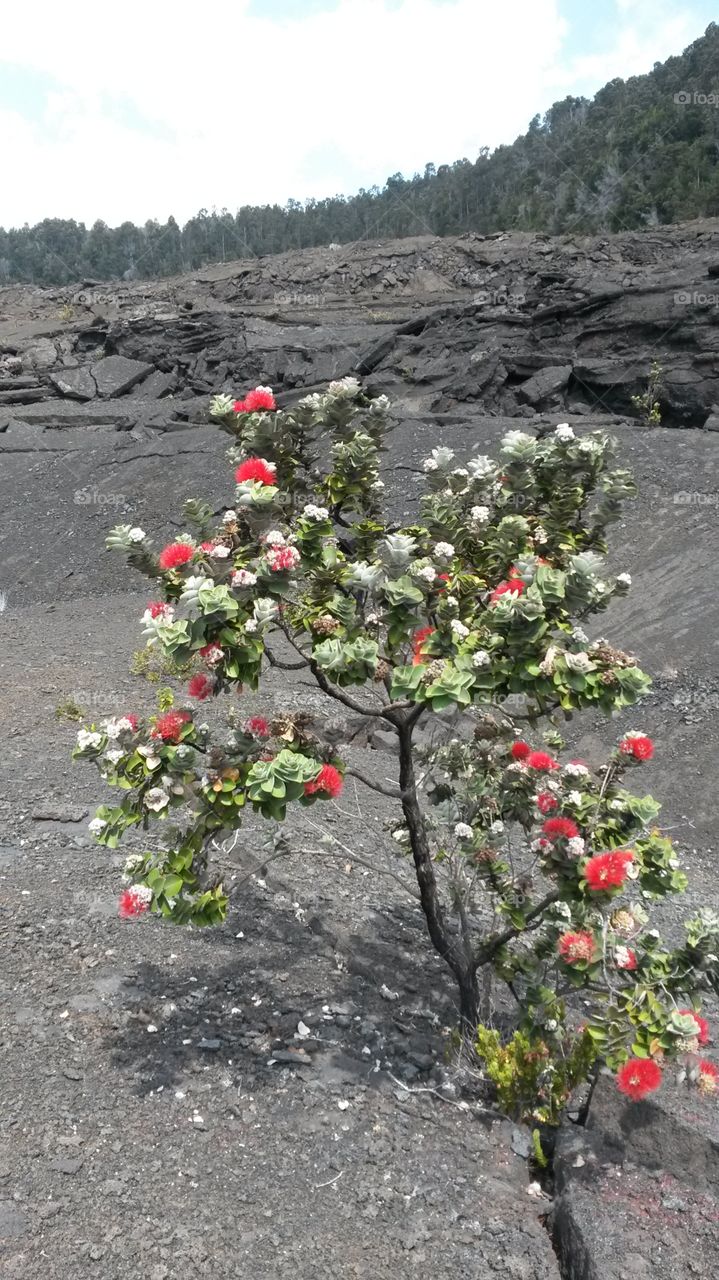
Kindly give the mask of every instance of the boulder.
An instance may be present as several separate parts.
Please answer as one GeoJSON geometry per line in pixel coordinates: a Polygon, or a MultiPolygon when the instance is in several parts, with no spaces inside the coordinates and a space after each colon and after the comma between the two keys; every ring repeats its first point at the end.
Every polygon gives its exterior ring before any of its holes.
{"type": "Polygon", "coordinates": [[[155,369],[142,383],[138,393],[145,399],[153,400],[162,398],[176,389],[178,380],[174,373],[166,373],[155,369]]]}
{"type": "Polygon", "coordinates": [[[76,368],[64,368],[55,373],[49,375],[51,383],[62,396],[81,401],[87,401],[93,399],[97,394],[97,388],[94,380],[89,370],[83,366],[76,368]]]}
{"type": "Polygon", "coordinates": [[[91,371],[97,387],[97,393],[102,398],[114,398],[125,394],[144,378],[153,372],[153,366],[145,362],[117,355],[113,355],[104,358],[91,366],[91,371]]]}
{"type": "Polygon", "coordinates": [[[552,1233],[565,1280],[629,1280],[633,1277],[669,1277],[673,1280],[692,1280],[715,1273],[719,1245],[717,1183],[718,1157],[716,1107],[695,1093],[665,1083],[655,1101],[629,1102],[620,1095],[612,1078],[602,1074],[592,1097],[586,1127],[565,1121],[559,1131],[555,1152],[556,1193],[552,1213],[552,1233]]]}
{"type": "Polygon", "coordinates": [[[538,406],[551,399],[566,388],[572,371],[572,366],[568,364],[546,367],[531,377],[517,389],[517,396],[520,401],[534,406],[538,406]]]}

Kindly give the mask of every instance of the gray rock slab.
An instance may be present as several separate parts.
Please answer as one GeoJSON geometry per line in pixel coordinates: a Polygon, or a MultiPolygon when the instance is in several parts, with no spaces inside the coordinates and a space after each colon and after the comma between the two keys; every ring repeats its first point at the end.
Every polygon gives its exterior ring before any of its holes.
{"type": "Polygon", "coordinates": [[[153,371],[152,365],[142,361],[129,359],[125,356],[113,355],[104,358],[92,366],[92,375],[97,386],[98,395],[102,398],[113,398],[123,395],[153,371]]]}
{"type": "Polygon", "coordinates": [[[49,375],[51,383],[62,396],[79,401],[89,401],[97,395],[97,386],[89,370],[85,367],[79,367],[60,370],[49,375]]]}

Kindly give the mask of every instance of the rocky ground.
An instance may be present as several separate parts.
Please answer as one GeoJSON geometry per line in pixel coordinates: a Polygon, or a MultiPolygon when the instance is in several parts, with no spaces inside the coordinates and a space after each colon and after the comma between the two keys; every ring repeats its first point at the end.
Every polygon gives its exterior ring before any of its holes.
{"type": "MultiPolygon", "coordinates": [[[[422,459],[439,440],[461,452],[481,441],[489,453],[507,427],[570,420],[578,431],[610,425],[641,489],[613,536],[614,563],[634,576],[633,590],[601,623],[601,631],[637,652],[656,680],[646,706],[618,725],[584,721],[573,739],[590,759],[622,727],[646,727],[660,745],[646,776],[691,873],[688,900],[661,922],[671,932],[696,905],[716,903],[716,781],[719,627],[716,591],[719,436],[711,429],[716,365],[713,303],[674,304],[675,292],[709,293],[719,226],[707,223],[600,242],[521,236],[369,244],[222,266],[173,282],[60,291],[0,290],[0,502],[2,510],[0,889],[3,1139],[0,1149],[0,1256],[7,1276],[169,1280],[181,1277],[505,1276],[538,1280],[563,1274],[598,1280],[709,1276],[717,1243],[716,1118],[708,1102],[689,1116],[672,1099],[628,1111],[600,1091],[587,1130],[571,1131],[560,1162],[555,1205],[532,1181],[518,1135],[467,1092],[442,1057],[455,1014],[450,984],[426,942],[416,902],[395,878],[367,873],[362,856],[404,878],[377,796],[350,788],[335,814],[322,807],[323,832],[308,826],[296,833],[297,854],[237,883],[262,862],[262,831],[248,826],[227,861],[237,889],[228,923],[211,934],[179,932],[153,921],[120,922],[115,907],[121,860],[94,846],[84,827],[99,794],[93,772],[68,761],[75,728],[55,711],[70,700],[95,716],[152,705],[153,687],[128,673],[146,595],[142,580],[101,549],[108,527],[129,520],[163,538],[179,528],[181,501],[197,494],[221,507],[230,489],[224,437],[205,423],[208,392],[271,382],[285,395],[355,370],[396,402],[385,477],[396,514],[410,514],[422,459]],[[663,427],[649,429],[626,415],[654,357],[671,373],[663,427]],[[605,1250],[620,1223],[627,1248],[605,1250]]],[[[296,681],[266,696],[314,708],[314,692],[296,681]]],[[[364,767],[391,778],[394,757],[372,750],[364,767]]]]}

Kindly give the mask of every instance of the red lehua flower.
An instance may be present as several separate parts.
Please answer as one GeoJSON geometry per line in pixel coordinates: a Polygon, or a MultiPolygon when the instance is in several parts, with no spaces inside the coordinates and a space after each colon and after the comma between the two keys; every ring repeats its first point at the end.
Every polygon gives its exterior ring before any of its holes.
{"type": "Polygon", "coordinates": [[[698,1087],[701,1092],[707,1094],[713,1094],[719,1091],[719,1068],[712,1061],[701,1059],[698,1065],[698,1087]]]}
{"type": "Polygon", "coordinates": [[[304,789],[306,795],[321,793],[335,799],[340,794],[343,787],[342,774],[333,766],[325,763],[315,779],[306,783],[304,789]]]}
{"type": "Polygon", "coordinates": [[[136,885],[125,890],[120,896],[118,903],[118,907],[119,915],[123,918],[128,918],[141,915],[148,910],[149,902],[144,894],[139,890],[136,885]]]}
{"type": "Polygon", "coordinates": [[[509,581],[501,582],[493,591],[490,596],[490,604],[495,603],[501,599],[505,594],[520,595],[525,591],[525,583],[520,578],[514,578],[509,581]]]}
{"type": "Polygon", "coordinates": [[[628,864],[632,862],[633,858],[631,851],[612,851],[597,855],[589,859],[584,868],[584,876],[588,886],[593,891],[600,891],[622,886],[626,878],[628,864]]]}
{"type": "Polygon", "coordinates": [[[653,742],[649,737],[642,735],[630,736],[624,738],[621,742],[619,748],[620,752],[626,755],[630,755],[635,759],[639,761],[646,761],[652,758],[654,751],[654,746],[653,742]]]}
{"type": "Polygon", "coordinates": [[[246,731],[256,738],[266,738],[270,736],[270,729],[267,721],[262,715],[249,718],[245,725],[246,731]]]}
{"type": "Polygon", "coordinates": [[[161,617],[167,606],[165,602],[159,601],[148,602],[147,608],[147,612],[149,612],[152,618],[161,617]]]}
{"type": "Polygon", "coordinates": [[[529,767],[540,772],[545,772],[557,769],[559,766],[555,760],[547,753],[542,751],[532,751],[527,757],[526,762],[529,767]]]}
{"type": "Polygon", "coordinates": [[[561,957],[569,964],[574,964],[580,962],[589,962],[593,959],[595,952],[595,942],[594,935],[586,930],[576,932],[567,932],[560,937],[558,943],[558,950],[561,957]]]}
{"type": "Polygon", "coordinates": [[[626,952],[626,958],[621,961],[617,960],[617,967],[620,969],[630,971],[636,969],[638,963],[636,955],[632,948],[626,947],[622,949],[626,952]]]}
{"type": "Polygon", "coordinates": [[[438,580],[442,581],[445,585],[441,587],[437,587],[436,590],[440,593],[446,592],[448,584],[450,580],[450,575],[447,573],[442,573],[437,575],[438,580]]]}
{"type": "Polygon", "coordinates": [[[678,1010],[681,1015],[689,1015],[693,1017],[697,1025],[697,1038],[700,1045],[706,1045],[709,1041],[709,1025],[707,1020],[693,1010],[687,1008],[678,1010]]]}
{"type": "Polygon", "coordinates": [[[623,1065],[618,1072],[616,1077],[618,1089],[633,1101],[640,1100],[660,1087],[662,1080],[662,1071],[658,1064],[651,1059],[632,1058],[623,1065]]]}
{"type": "Polygon", "coordinates": [[[188,712],[171,710],[158,718],[151,732],[151,737],[160,738],[165,742],[174,743],[178,741],[183,727],[191,718],[188,712]]]}
{"type": "Polygon", "coordinates": [[[536,798],[536,804],[542,814],[550,813],[558,807],[558,801],[554,795],[550,792],[540,792],[536,798]]]}
{"type": "Polygon", "coordinates": [[[214,642],[211,642],[199,649],[199,655],[211,664],[218,662],[224,657],[224,653],[221,647],[214,642]]]}
{"type": "Polygon", "coordinates": [[[247,481],[255,481],[267,486],[276,485],[275,467],[260,458],[249,458],[238,466],[235,472],[235,480],[239,483],[247,481]]]}
{"type": "Polygon", "coordinates": [[[159,567],[163,570],[169,570],[180,566],[191,560],[194,554],[194,548],[186,543],[178,543],[170,544],[163,549],[159,557],[159,567]]]}
{"type": "Polygon", "coordinates": [[[211,696],[214,687],[213,682],[208,676],[203,673],[198,673],[189,680],[187,688],[188,695],[199,700],[204,700],[211,696]]]}
{"type": "Polygon", "coordinates": [[[137,731],[139,720],[138,716],[134,713],[129,713],[121,717],[130,723],[133,732],[137,731]]]}
{"type": "Polygon", "coordinates": [[[521,573],[516,566],[511,566],[508,572],[508,579],[516,579],[521,578],[521,573]]]}
{"type": "Polygon", "coordinates": [[[434,633],[434,628],[429,626],[419,629],[415,632],[412,638],[413,658],[413,665],[418,665],[422,663],[424,659],[423,647],[426,642],[434,633]]]}
{"type": "Polygon", "coordinates": [[[579,834],[579,829],[576,823],[572,819],[559,816],[560,817],[548,818],[543,825],[543,831],[549,838],[562,838],[569,839],[575,837],[579,834]]]}
{"type": "Polygon", "coordinates": [[[277,406],[275,398],[271,390],[265,387],[257,387],[249,392],[246,396],[244,402],[245,410],[250,412],[260,410],[275,410],[277,406]]]}
{"type": "Polygon", "coordinates": [[[521,761],[526,760],[531,753],[531,747],[525,741],[517,741],[512,744],[510,751],[512,756],[515,761],[521,761]]]}

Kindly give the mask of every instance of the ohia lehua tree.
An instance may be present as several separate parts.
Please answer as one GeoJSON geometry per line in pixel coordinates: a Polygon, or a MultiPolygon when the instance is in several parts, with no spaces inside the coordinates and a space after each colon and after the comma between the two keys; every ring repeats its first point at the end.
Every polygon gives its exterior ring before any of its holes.
{"type": "Polygon", "coordinates": [[[429,937],[456,979],[461,1023],[478,1035],[479,1052],[508,1103],[519,1096],[515,1080],[531,1081],[531,1114],[546,1119],[596,1058],[612,1066],[626,1095],[640,1098],[660,1083],[663,1065],[674,1059],[685,1078],[710,1093],[719,1085],[719,1071],[702,1053],[709,1032],[699,1010],[701,991],[719,988],[719,918],[706,910],[689,921],[679,945],[664,945],[648,914],[652,904],[686,886],[672,842],[658,827],[659,804],[634,789],[633,779],[655,748],[640,730],[628,731],[600,763],[567,758],[558,724],[584,708],[616,713],[637,703],[650,683],[634,657],[584,629],[630,586],[629,575],[610,576],[605,565],[607,530],[635,490],[629,473],[617,465],[615,442],[601,431],[577,436],[567,423],[541,435],[509,430],[495,459],[477,452],[460,465],[450,448],[436,447],[425,461],[415,523],[399,527],[388,515],[380,464],[389,421],[389,402],[347,378],[281,409],[269,388],[257,387],[239,402],[218,394],[210,415],[232,438],[235,496],[219,523],[201,500],[185,504],[187,531],[157,553],[143,529],[120,525],[107,542],[157,585],[143,618],[148,644],[170,662],[193,671],[184,697],[144,722],[131,713],[80,729],[75,755],[93,761],[122,799],[100,808],[90,826],[99,842],[113,849],[130,827],[167,833],[126,863],[122,915],[155,914],[177,924],[211,925],[223,920],[229,903],[210,851],[237,829],[247,808],[281,824],[292,807],[336,802],[348,766],[307,717],[289,713],[270,718],[238,712],[238,691],[254,690],[288,666],[304,670],[328,699],[396,736],[397,784],[357,775],[396,804],[394,856],[411,862],[429,937]],[[514,1038],[479,1023],[491,982],[503,983],[516,1010],[514,1038]],[[217,739],[191,707],[230,692],[229,734],[217,739]]]}

